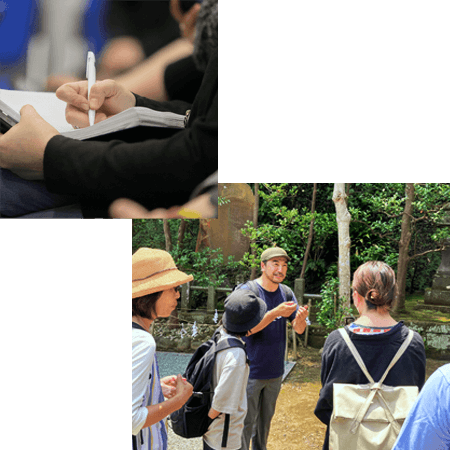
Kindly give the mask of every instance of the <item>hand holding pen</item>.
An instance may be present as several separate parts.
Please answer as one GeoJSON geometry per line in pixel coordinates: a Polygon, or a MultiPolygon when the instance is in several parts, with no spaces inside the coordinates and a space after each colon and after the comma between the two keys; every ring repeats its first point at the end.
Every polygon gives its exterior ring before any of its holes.
{"type": "Polygon", "coordinates": [[[56,92],[56,96],[61,100],[67,102],[66,111],[66,119],[68,123],[77,128],[82,128],[92,125],[92,119],[97,123],[103,121],[109,117],[136,105],[136,99],[133,93],[113,80],[104,80],[93,83],[95,79],[95,70],[94,74],[88,69],[88,80],[63,84],[56,92]]]}

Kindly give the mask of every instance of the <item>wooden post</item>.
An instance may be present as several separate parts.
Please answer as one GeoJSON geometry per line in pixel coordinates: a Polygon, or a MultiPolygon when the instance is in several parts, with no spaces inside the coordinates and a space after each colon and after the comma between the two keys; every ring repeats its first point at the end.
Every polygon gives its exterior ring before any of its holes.
{"type": "Polygon", "coordinates": [[[285,361],[288,361],[288,326],[286,321],[286,339],[285,356],[285,361]]]}
{"type": "Polygon", "coordinates": [[[295,280],[294,293],[296,297],[299,304],[299,305],[303,305],[304,303],[305,280],[304,278],[300,278],[295,280]]]}
{"type": "Polygon", "coordinates": [[[215,295],[215,290],[214,286],[210,286],[212,285],[208,286],[208,290],[207,307],[207,312],[214,312],[216,308],[215,295]]]}
{"type": "Polygon", "coordinates": [[[181,296],[181,310],[187,310],[190,308],[189,299],[189,283],[186,283],[182,285],[181,296]]]}
{"type": "MultiPolygon", "coordinates": [[[[307,346],[309,330],[309,325],[306,325],[305,336],[305,343],[304,341],[305,349],[307,346]]],[[[311,307],[312,303],[311,298],[308,302],[308,311],[311,311],[311,307]]]]}
{"type": "Polygon", "coordinates": [[[297,348],[296,333],[293,327],[292,326],[292,331],[293,349],[293,360],[297,360],[297,348]]]}
{"type": "MultiPolygon", "coordinates": [[[[294,294],[300,306],[302,306],[304,301],[305,280],[304,278],[300,278],[295,280],[294,290],[294,294]]],[[[294,329],[292,328],[293,351],[293,356],[294,360],[297,360],[297,346],[296,333],[294,329]]]]}

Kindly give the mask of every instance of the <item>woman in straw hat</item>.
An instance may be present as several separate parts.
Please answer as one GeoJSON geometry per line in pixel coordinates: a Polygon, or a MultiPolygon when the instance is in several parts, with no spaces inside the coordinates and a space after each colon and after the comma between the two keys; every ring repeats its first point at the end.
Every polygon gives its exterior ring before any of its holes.
{"type": "Polygon", "coordinates": [[[169,414],[181,408],[191,396],[193,389],[191,385],[179,375],[160,379],[155,355],[156,347],[155,342],[149,331],[150,326],[157,317],[168,317],[176,307],[179,296],[178,287],[194,278],[178,270],[170,254],[162,250],[141,248],[133,255],[132,276],[132,381],[133,385],[132,402],[132,422],[133,450],[167,449],[167,432],[164,420],[169,414]],[[164,402],[164,396],[169,399],[164,402]]]}

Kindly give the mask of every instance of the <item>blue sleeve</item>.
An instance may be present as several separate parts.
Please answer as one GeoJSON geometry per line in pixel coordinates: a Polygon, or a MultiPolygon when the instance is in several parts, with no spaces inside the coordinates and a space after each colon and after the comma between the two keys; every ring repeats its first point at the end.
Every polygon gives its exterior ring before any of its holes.
{"type": "Polygon", "coordinates": [[[90,0],[86,5],[82,23],[82,32],[89,44],[89,48],[93,51],[98,58],[106,43],[109,37],[109,31],[107,27],[107,18],[110,6],[108,0],[90,0]]]}
{"type": "Polygon", "coordinates": [[[409,450],[413,448],[416,450],[450,450],[450,364],[447,364],[434,372],[430,377],[421,391],[408,416],[404,423],[398,438],[394,446],[393,450],[409,450]]]}
{"type": "Polygon", "coordinates": [[[34,30],[37,24],[37,6],[35,0],[0,0],[0,51],[1,71],[11,65],[21,62],[25,55],[30,37],[34,30]]]}

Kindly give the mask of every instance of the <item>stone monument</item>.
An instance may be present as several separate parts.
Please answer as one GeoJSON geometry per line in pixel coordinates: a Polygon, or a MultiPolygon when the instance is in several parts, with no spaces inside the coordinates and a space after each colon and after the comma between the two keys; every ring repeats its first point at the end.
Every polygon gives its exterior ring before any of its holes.
{"type": "MultiPolygon", "coordinates": [[[[441,263],[434,277],[433,281],[432,288],[425,293],[424,301],[425,305],[436,305],[438,310],[440,306],[450,308],[450,238],[447,238],[444,242],[445,247],[441,254],[441,263]]],[[[448,203],[443,207],[444,214],[438,225],[440,227],[446,227],[450,229],[450,203],[448,203]]]]}
{"type": "Polygon", "coordinates": [[[243,236],[241,230],[245,227],[246,221],[253,221],[253,210],[255,202],[255,198],[250,187],[247,183],[219,183],[219,196],[223,199],[223,203],[219,208],[219,212],[218,219],[208,220],[209,229],[208,236],[211,248],[221,248],[225,260],[231,255],[235,257],[235,260],[240,260],[244,254],[249,250],[250,241],[248,237],[243,236]]]}

